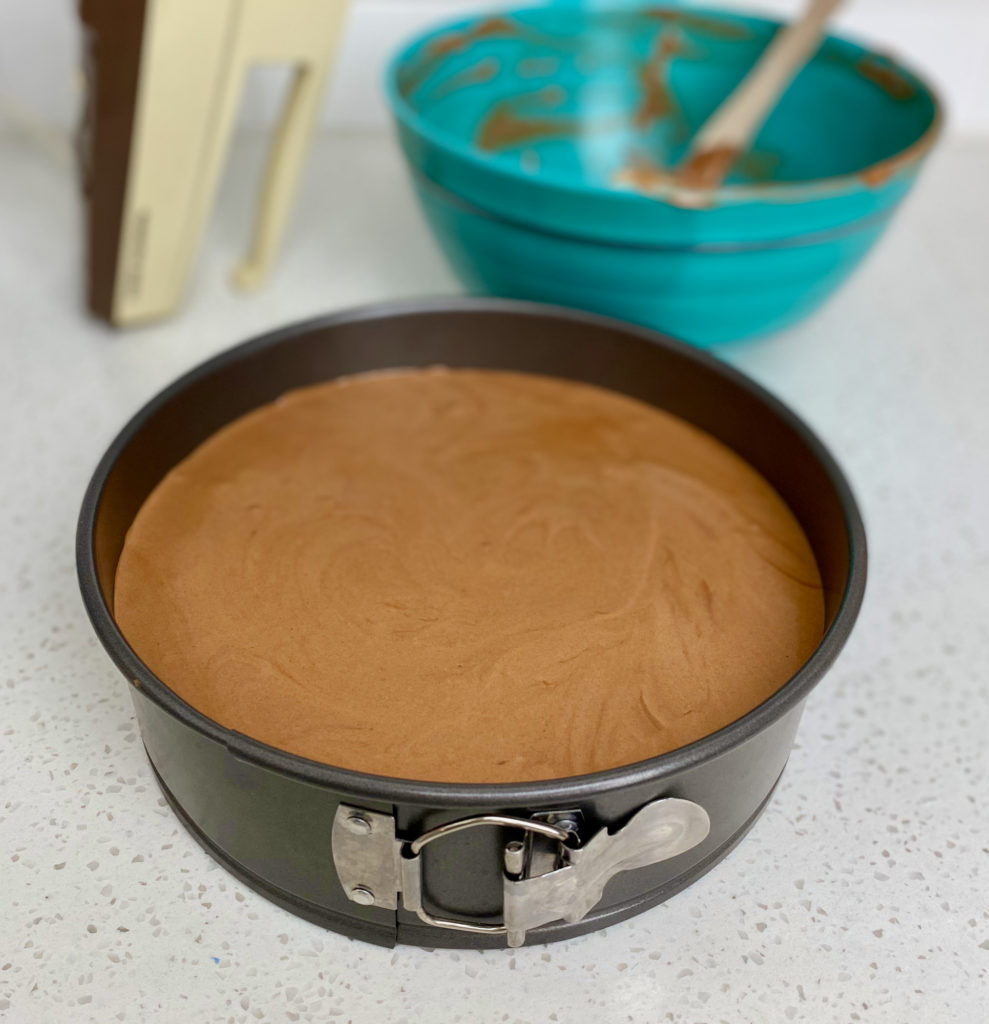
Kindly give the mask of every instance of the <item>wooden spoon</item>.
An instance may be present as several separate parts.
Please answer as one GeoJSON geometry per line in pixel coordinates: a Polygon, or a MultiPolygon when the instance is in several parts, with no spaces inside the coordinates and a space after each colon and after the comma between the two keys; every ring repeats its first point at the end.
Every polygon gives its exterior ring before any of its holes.
{"type": "Polygon", "coordinates": [[[717,188],[723,181],[740,155],[745,152],[795,76],[816,51],[821,42],[828,19],[844,0],[810,0],[803,14],[798,20],[779,30],[752,69],[695,134],[684,160],[676,172],[677,182],[687,188],[707,190],[717,188]]]}

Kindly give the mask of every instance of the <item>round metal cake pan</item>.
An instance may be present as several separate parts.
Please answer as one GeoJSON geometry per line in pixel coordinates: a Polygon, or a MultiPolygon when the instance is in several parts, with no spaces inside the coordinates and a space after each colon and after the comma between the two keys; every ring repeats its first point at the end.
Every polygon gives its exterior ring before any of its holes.
{"type": "Polygon", "coordinates": [[[785,766],[807,696],[833,662],[850,633],[864,593],[867,555],[863,523],[844,476],[820,441],[790,410],[747,378],[702,352],[644,329],[573,310],[505,300],[449,299],[364,308],[300,323],[241,344],[184,375],[140,410],[114,440],[95,471],[83,501],[77,536],[77,566],[84,603],[101,642],[130,685],[141,733],[157,780],[177,816],[209,853],[250,886],[289,910],[339,932],[380,944],[411,943],[429,947],[492,947],[505,945],[506,884],[505,847],[522,834],[496,822],[446,835],[417,854],[421,899],[388,891],[387,871],[406,869],[412,841],[444,824],[491,815],[577,821],[576,848],[600,833],[617,843],[643,808],[659,803],[703,808],[709,831],[697,844],[664,860],[613,873],[597,903],[577,920],[549,920],[523,934],[526,945],[564,939],[613,924],[662,902],[713,867],[737,844],[765,808],[785,766]],[[780,690],[743,718],[688,746],[636,764],[579,777],[514,784],[446,784],[368,775],[301,758],[225,728],[188,705],[146,667],[118,629],[112,615],[114,576],[127,530],[148,494],[170,469],[223,425],[293,388],[373,369],[438,365],[516,370],[588,382],[633,396],[684,418],[728,445],[764,475],[792,509],[811,543],[824,583],[827,633],[810,658],[780,690]],[[356,814],[393,827],[399,855],[373,883],[379,889],[369,906],[368,885],[352,883],[362,859],[345,861],[336,845],[340,826],[356,814]],[[440,919],[466,927],[437,926],[440,919]]]}

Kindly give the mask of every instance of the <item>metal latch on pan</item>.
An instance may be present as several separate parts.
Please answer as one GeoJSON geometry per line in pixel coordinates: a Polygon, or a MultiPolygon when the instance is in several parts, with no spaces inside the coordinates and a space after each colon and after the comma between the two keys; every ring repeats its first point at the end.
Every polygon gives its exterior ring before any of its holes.
{"type": "Polygon", "coordinates": [[[402,906],[432,926],[475,933],[506,934],[509,947],[523,945],[527,931],[559,919],[576,924],[600,901],[607,882],[620,872],[661,862],[693,848],[708,835],[711,826],[705,809],[690,801],[665,797],[644,806],[623,826],[611,834],[605,827],[584,842],[579,812],[547,814],[526,818],[495,814],[478,815],[440,825],[411,840],[396,838],[393,816],[344,804],[338,806],[332,832],[332,851],[337,874],[349,900],[361,905],[397,910],[401,895],[402,906]],[[435,916],[423,908],[421,852],[426,845],[459,831],[488,825],[520,831],[525,838],[508,840],[503,850],[503,924],[484,924],[435,916]]]}

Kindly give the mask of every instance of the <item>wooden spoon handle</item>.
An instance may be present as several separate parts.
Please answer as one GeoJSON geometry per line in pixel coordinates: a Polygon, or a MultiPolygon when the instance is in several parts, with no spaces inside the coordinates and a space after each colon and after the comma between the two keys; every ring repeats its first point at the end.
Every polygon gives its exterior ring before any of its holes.
{"type": "Polygon", "coordinates": [[[844,0],[812,0],[798,20],[780,29],[752,69],[695,134],[679,175],[681,182],[692,187],[711,188],[720,184],[737,157],[748,148],[764,122],[798,72],[817,50],[830,16],[844,0]]]}

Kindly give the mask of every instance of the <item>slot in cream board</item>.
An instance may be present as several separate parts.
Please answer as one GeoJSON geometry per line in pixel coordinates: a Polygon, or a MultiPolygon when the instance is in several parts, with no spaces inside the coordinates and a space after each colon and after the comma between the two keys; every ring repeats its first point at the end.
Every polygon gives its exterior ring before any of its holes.
{"type": "Polygon", "coordinates": [[[248,70],[256,64],[290,64],[295,70],[284,111],[272,142],[249,249],[232,277],[239,288],[252,289],[264,282],[279,249],[305,157],[321,107],[325,84],[343,27],[348,0],[147,0],[142,56],[111,319],[121,327],[169,314],[180,303],[199,246],[228,148],[248,70]]]}

